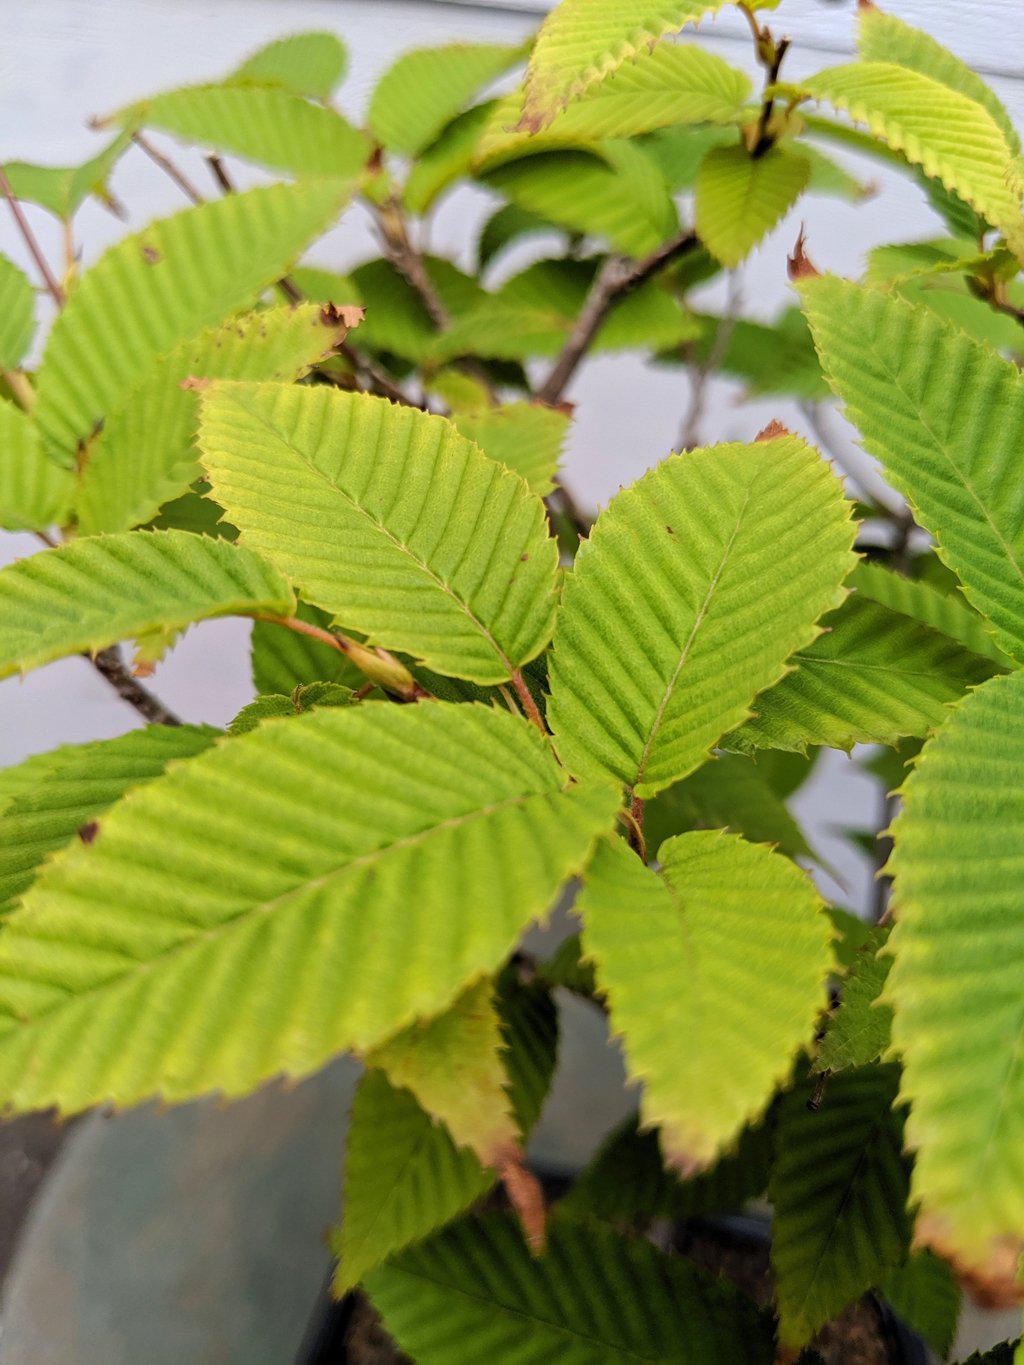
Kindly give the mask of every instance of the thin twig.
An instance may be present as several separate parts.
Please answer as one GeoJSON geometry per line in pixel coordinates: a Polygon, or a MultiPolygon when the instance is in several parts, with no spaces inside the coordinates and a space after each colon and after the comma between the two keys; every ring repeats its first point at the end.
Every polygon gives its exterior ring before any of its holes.
{"type": "Polygon", "coordinates": [[[215,154],[209,154],[206,159],[215,181],[223,194],[228,195],[235,193],[236,189],[228,173],[221,157],[215,154]]]}
{"type": "Polygon", "coordinates": [[[178,726],[182,724],[180,718],[134,677],[124,665],[118,647],[113,647],[100,651],[95,655],[86,654],[82,655],[117,693],[125,701],[150,723],[168,726],[178,726]]]}
{"type": "Polygon", "coordinates": [[[609,256],[598,270],[573,329],[547,377],[535,393],[536,400],[552,406],[558,403],[612,307],[620,300],[672,262],[697,248],[699,240],[692,231],[684,230],[668,240],[642,260],[632,260],[619,256],[609,256]]]}
{"type": "Polygon", "coordinates": [[[38,269],[46,287],[58,307],[63,307],[65,300],[64,291],[54,275],[27,220],[15,195],[2,165],[0,165],[0,190],[7,202],[18,229],[38,269]]]}
{"type": "Polygon", "coordinates": [[[26,374],[21,370],[2,369],[0,374],[8,386],[15,401],[24,411],[30,412],[36,400],[36,395],[26,374]]]}
{"type": "Polygon", "coordinates": [[[193,204],[197,205],[205,202],[205,197],[179,167],[140,132],[136,131],[132,135],[132,141],[177,185],[193,204]]]}
{"type": "Polygon", "coordinates": [[[419,296],[431,320],[440,331],[450,323],[450,315],[437,293],[428,273],[422,255],[412,244],[403,213],[395,199],[390,199],[377,209],[375,217],[380,230],[384,252],[390,262],[419,296]]]}
{"type": "Polygon", "coordinates": [[[718,322],[712,342],[704,361],[697,364],[694,370],[689,406],[680,431],[679,449],[683,451],[691,449],[700,444],[700,429],[709,390],[710,381],[717,372],[724,357],[733,332],[742,301],[740,288],[741,276],[739,271],[732,271],[730,275],[726,308],[718,322]]]}
{"type": "Polygon", "coordinates": [[[546,723],[526,683],[521,671],[517,669],[511,675],[511,681],[525,713],[532,723],[536,725],[547,738],[549,733],[546,723]]]}

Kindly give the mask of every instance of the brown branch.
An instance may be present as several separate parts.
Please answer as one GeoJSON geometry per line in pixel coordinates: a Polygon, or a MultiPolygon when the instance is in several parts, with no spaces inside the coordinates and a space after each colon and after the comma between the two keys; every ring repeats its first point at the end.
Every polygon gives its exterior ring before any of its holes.
{"type": "Polygon", "coordinates": [[[54,275],[27,220],[15,195],[2,165],[0,165],[0,190],[6,200],[19,231],[38,269],[46,287],[58,307],[63,307],[65,300],[64,291],[54,275]]]}
{"type": "Polygon", "coordinates": [[[181,726],[181,720],[163,702],[140,683],[124,665],[117,645],[92,655],[86,653],[82,655],[126,703],[130,705],[150,723],[168,726],[181,726]]]}
{"type": "Polygon", "coordinates": [[[236,189],[228,173],[221,157],[215,154],[209,154],[206,159],[217,186],[223,194],[228,195],[235,193],[236,189]]]}
{"type": "Polygon", "coordinates": [[[647,853],[644,829],[645,802],[634,793],[631,796],[630,806],[627,817],[627,823],[630,831],[629,836],[630,845],[645,864],[647,860],[647,853]]]}
{"type": "Polygon", "coordinates": [[[612,307],[625,296],[639,287],[669,264],[697,248],[700,239],[693,232],[684,230],[664,243],[642,260],[632,260],[619,256],[609,256],[597,273],[573,329],[547,377],[536,392],[535,400],[551,405],[558,403],[612,307]]]}
{"type": "Polygon", "coordinates": [[[412,244],[404,217],[397,202],[392,198],[376,210],[376,220],[380,229],[384,251],[387,258],[420,298],[431,320],[440,331],[446,328],[450,321],[449,313],[438,295],[427,271],[422,255],[412,244]]]}
{"type": "Polygon", "coordinates": [[[132,133],[132,140],[182,191],[191,202],[197,205],[205,202],[205,198],[194,184],[176,164],[152,143],[139,131],[132,133]]]}
{"type": "Polygon", "coordinates": [[[511,674],[511,681],[525,713],[531,722],[537,726],[545,737],[550,735],[544,719],[526,683],[521,671],[517,669],[511,674]]]}

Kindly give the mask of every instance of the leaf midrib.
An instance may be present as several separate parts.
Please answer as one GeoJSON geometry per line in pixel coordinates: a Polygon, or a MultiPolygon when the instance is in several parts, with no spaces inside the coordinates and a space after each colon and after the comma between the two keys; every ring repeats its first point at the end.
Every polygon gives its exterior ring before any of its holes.
{"type": "MultiPolygon", "coordinates": [[[[80,991],[66,991],[62,997],[28,1020],[9,1015],[5,1021],[0,1020],[0,1049],[7,1037],[16,1036],[23,1029],[40,1025],[63,1008],[117,987],[128,979],[154,971],[198,944],[212,941],[253,917],[272,913],[291,899],[322,888],[356,868],[366,866],[396,850],[411,847],[426,841],[439,831],[457,828],[472,821],[522,806],[529,801],[563,793],[566,788],[554,788],[549,791],[520,794],[448,819],[361,855],[317,877],[306,880],[267,900],[248,905],[216,924],[193,934],[143,962],[132,959],[124,971],[80,991]]],[[[7,921],[8,928],[46,915],[46,911],[23,905],[16,915],[7,921]]],[[[170,919],[174,923],[189,923],[169,916],[153,916],[154,919],[170,919]]],[[[0,980],[6,975],[6,964],[0,958],[0,980]]],[[[47,987],[56,988],[52,982],[43,982],[47,987]]]]}
{"type": "Polygon", "coordinates": [[[271,430],[276,438],[303,464],[330,489],[344,499],[352,509],[358,512],[396,548],[408,557],[461,611],[490,646],[510,677],[515,671],[515,667],[493,635],[471,608],[440,576],[407,545],[339,484],[333,480],[284,434],[278,426],[233,395],[233,400],[253,418],[271,430]]]}

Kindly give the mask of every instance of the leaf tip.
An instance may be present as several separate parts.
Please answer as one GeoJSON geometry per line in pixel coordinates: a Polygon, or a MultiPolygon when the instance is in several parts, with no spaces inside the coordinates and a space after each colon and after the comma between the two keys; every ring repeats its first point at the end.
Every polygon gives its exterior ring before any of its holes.
{"type": "Polygon", "coordinates": [[[792,436],[792,432],[782,423],[777,419],[773,419],[755,436],[755,443],[763,443],[784,437],[792,436]]]}

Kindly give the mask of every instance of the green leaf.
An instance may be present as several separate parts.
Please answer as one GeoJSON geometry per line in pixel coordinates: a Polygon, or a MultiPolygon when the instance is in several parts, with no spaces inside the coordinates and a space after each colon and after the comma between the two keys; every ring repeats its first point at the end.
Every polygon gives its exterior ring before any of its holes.
{"type": "Polygon", "coordinates": [[[785,675],[787,657],[815,640],[817,618],[844,598],[840,585],[854,563],[850,550],[854,531],[839,483],[816,451],[794,436],[787,435],[757,443],[724,445],[673,456],[616,497],[601,514],[566,581],[551,657],[549,719],[561,758],[573,772],[611,775],[647,799],[698,767],[719,737],[747,718],[755,695],[785,675]]]}
{"type": "Polygon", "coordinates": [[[508,1090],[512,1110],[521,1137],[526,1141],[539,1119],[550,1088],[556,1065],[559,1034],[558,1012],[548,985],[539,979],[523,984],[519,979],[515,968],[509,965],[499,974],[496,986],[496,998],[503,1044],[503,1058],[509,1081],[508,1090]]]}
{"type": "Polygon", "coordinates": [[[275,1074],[305,1075],[345,1048],[363,1052],[413,1021],[442,1011],[467,981],[503,962],[527,923],[546,913],[564,879],[582,870],[595,840],[613,822],[616,795],[607,788],[568,786],[542,739],[526,722],[491,708],[432,703],[405,707],[374,705],[317,711],[225,741],[134,794],[107,814],[100,839],[57,855],[0,932],[0,1099],[19,1111],[54,1105],[67,1113],[106,1100],[126,1105],[156,1094],[171,1102],[215,1090],[242,1095],[275,1074]]]}
{"type": "Polygon", "coordinates": [[[711,148],[701,165],[696,180],[696,224],[698,235],[715,257],[727,266],[735,266],[781,221],[809,183],[811,166],[807,157],[782,145],[773,147],[756,159],[741,145],[711,148]]]}
{"type": "Polygon", "coordinates": [[[0,369],[14,369],[21,363],[31,343],[35,329],[35,295],[29,280],[20,269],[4,256],[0,256],[0,369]]]}
{"type": "Polygon", "coordinates": [[[863,61],[830,68],[798,83],[801,94],[829,103],[869,127],[872,133],[962,198],[994,226],[1001,229],[1015,249],[1021,245],[1022,223],[1020,203],[1007,184],[1013,153],[1000,126],[980,103],[920,72],[885,61],[863,61]]]}
{"type": "Polygon", "coordinates": [[[114,166],[130,143],[130,137],[121,131],[96,156],[77,166],[67,167],[44,166],[20,161],[9,161],[3,167],[16,199],[41,206],[62,221],[69,222],[88,197],[94,195],[109,206],[113,203],[107,189],[107,180],[114,166]]]}
{"type": "Polygon", "coordinates": [[[87,839],[97,838],[96,820],[127,792],[161,776],[170,761],[189,758],[208,748],[220,732],[207,727],[153,725],[114,739],[64,746],[29,762],[28,779],[6,804],[0,799],[0,913],[6,913],[29,886],[51,855],[74,839],[77,832],[87,839]]]}
{"type": "Polygon", "coordinates": [[[336,615],[341,624],[367,634],[374,643],[415,656],[430,668],[481,683],[501,682],[545,647],[552,629],[557,551],[547,532],[543,506],[519,477],[488,459],[447,420],[369,396],[328,389],[218,382],[203,395],[200,434],[201,457],[215,495],[248,545],[266,555],[296,582],[303,597],[336,615]]]}
{"type": "Polygon", "coordinates": [[[475,160],[479,140],[489,120],[495,101],[488,101],[466,111],[451,121],[434,142],[421,153],[413,163],[401,192],[402,201],[410,212],[423,215],[432,207],[438,197],[456,181],[469,174],[475,160]]]}
{"type": "Polygon", "coordinates": [[[188,143],[194,143],[296,176],[326,177],[338,181],[356,179],[367,165],[372,148],[369,139],[332,108],[312,103],[279,86],[217,83],[184,87],[159,94],[126,107],[111,117],[129,131],[148,126],[166,132],[188,143]]]}
{"type": "MultiPolygon", "coordinates": [[[[556,355],[562,349],[587,295],[597,266],[591,261],[558,260],[537,262],[507,281],[496,293],[487,296],[453,323],[434,343],[436,359],[442,360],[471,355],[513,360],[556,355]]],[[[609,312],[590,349],[594,353],[650,347],[658,349],[678,345],[700,334],[700,324],[654,279],[621,299],[609,312]]]]}
{"type": "Polygon", "coordinates": [[[487,220],[481,230],[477,246],[477,259],[481,272],[491,265],[509,246],[527,236],[539,235],[543,236],[560,235],[562,230],[537,215],[519,207],[515,204],[506,204],[494,212],[487,220]]]}
{"type": "MultiPolygon", "coordinates": [[[[273,693],[290,695],[296,687],[323,681],[358,687],[366,680],[343,653],[311,637],[273,623],[256,621],[253,625],[251,641],[251,662],[253,687],[258,694],[273,693]]],[[[300,619],[322,628],[330,628],[331,615],[300,601],[294,614],[300,619]]]]}
{"type": "Polygon", "coordinates": [[[461,433],[480,447],[486,455],[521,475],[535,494],[545,496],[554,487],[558,464],[570,419],[567,412],[531,403],[513,403],[472,413],[455,413],[452,420],[461,433]]]}
{"type": "Polygon", "coordinates": [[[1004,667],[1011,667],[1012,661],[994,643],[982,618],[968,604],[959,590],[945,591],[926,581],[908,578],[869,561],[863,561],[851,574],[848,582],[859,594],[926,625],[958,642],[973,653],[988,658],[1004,667]]]}
{"type": "Polygon", "coordinates": [[[266,310],[214,327],[174,348],[151,366],[148,374],[107,421],[89,451],[89,458],[79,478],[75,507],[79,528],[85,534],[125,530],[150,520],[165,502],[183,493],[199,474],[194,445],[198,411],[194,379],[293,380],[303,375],[314,362],[331,353],[347,335],[345,320],[312,304],[266,310]]]}
{"type": "Polygon", "coordinates": [[[272,41],[256,50],[227,79],[230,83],[278,86],[298,95],[326,100],[343,78],[347,65],[347,52],[341,40],[332,32],[312,31],[290,35],[272,41]]]}
{"type": "Polygon", "coordinates": [[[808,876],[770,849],[718,831],[697,831],[671,838],[660,847],[658,871],[645,867],[620,840],[604,840],[588,868],[577,910],[584,923],[584,950],[595,960],[598,983],[609,1003],[612,1031],[622,1035],[630,1077],[642,1081],[641,1122],[660,1125],[666,1159],[686,1173],[706,1168],[735,1139],[742,1126],[762,1113],[776,1087],[788,1074],[794,1055],[813,1035],[815,1021],[825,1002],[825,982],[831,967],[831,928],[808,876]]]}
{"type": "Polygon", "coordinates": [[[857,953],[843,981],[841,1000],[830,1016],[814,1064],[814,1071],[835,1071],[864,1066],[879,1060],[889,1049],[893,1011],[879,1000],[890,970],[891,958],[884,952],[889,930],[876,928],[868,941],[857,953]]]}
{"type": "Polygon", "coordinates": [[[901,1151],[903,1125],[894,1109],[899,1069],[889,1065],[841,1073],[829,1080],[819,1111],[808,1109],[809,1083],[797,1087],[783,1098],[778,1118],[777,1155],[768,1192],[774,1209],[772,1256],[780,1314],[779,1338],[784,1347],[800,1347],[846,1306],[881,1281],[906,1258],[909,1241],[909,1220],[906,1212],[908,1173],[901,1151]]]}
{"type": "Polygon", "coordinates": [[[367,1057],[367,1063],[385,1072],[392,1084],[411,1092],[429,1115],[442,1122],[456,1143],[473,1151],[483,1165],[496,1165],[515,1148],[518,1135],[506,1091],[508,1082],[502,1061],[503,1042],[490,979],[484,978],[468,986],[446,1010],[435,1017],[413,1023],[374,1049],[367,1057]]]}
{"type": "Polygon", "coordinates": [[[991,621],[996,645],[1018,660],[1024,659],[1024,523],[1021,516],[1020,481],[1013,476],[1024,437],[1024,376],[1011,364],[922,308],[831,276],[804,282],[803,301],[826,374],[862,437],[865,448],[879,459],[889,482],[908,499],[919,522],[935,536],[943,561],[960,577],[967,600],[991,621]]]}
{"type": "Polygon", "coordinates": [[[350,1115],[345,1172],[345,1196],[341,1224],[332,1234],[332,1247],[338,1259],[332,1289],[338,1297],[357,1284],[380,1261],[449,1222],[481,1197],[495,1183],[495,1172],[484,1168],[470,1150],[458,1147],[445,1126],[431,1118],[409,1091],[395,1087],[382,1070],[370,1069],[359,1081],[350,1115]]]}
{"type": "Polygon", "coordinates": [[[749,1201],[765,1192],[772,1156],[772,1125],[769,1121],[742,1129],[735,1151],[723,1156],[712,1167],[684,1181],[663,1165],[657,1129],[639,1130],[637,1116],[631,1116],[610,1135],[559,1206],[576,1214],[588,1214],[616,1224],[663,1217],[674,1220],[741,1211],[749,1201]]]}
{"type": "MultiPolygon", "coordinates": [[[[334,1293],[341,1293],[388,1256],[442,1226],[471,1205],[496,1182],[497,1171],[485,1168],[471,1150],[456,1144],[447,1125],[432,1118],[410,1090],[396,1088],[380,1071],[370,1070],[359,1084],[350,1121],[343,1217],[332,1238],[339,1261],[334,1282],[334,1293]]],[[[557,1014],[547,989],[537,981],[521,987],[508,967],[500,974],[497,991],[498,1021],[508,1074],[508,1099],[524,1140],[531,1130],[546,1096],[554,1068],[557,1039],[557,1014]]],[[[437,1098],[436,1080],[416,1069],[417,1079],[437,1098]]]]}
{"type": "Polygon", "coordinates": [[[555,1360],[572,1365],[648,1360],[703,1365],[712,1360],[730,1361],[730,1365],[768,1365],[772,1359],[771,1330],[754,1305],[726,1282],[707,1277],[683,1259],[664,1255],[646,1241],[628,1239],[595,1222],[552,1218],[545,1254],[534,1257],[509,1216],[493,1215],[463,1221],[392,1259],[366,1277],[366,1288],[401,1350],[422,1365],[445,1365],[456,1360],[492,1358],[509,1365],[555,1360]]]}
{"type": "MultiPolygon", "coordinates": [[[[724,373],[743,380],[751,396],[791,396],[806,401],[816,401],[829,397],[830,392],[824,379],[807,324],[799,309],[786,309],[770,326],[745,319],[728,320],[720,317],[701,316],[702,335],[692,344],[698,363],[707,361],[714,348],[721,352],[719,368],[724,373]],[[715,345],[723,333],[719,329],[725,329],[725,347],[715,345]]],[[[681,364],[679,349],[659,357],[661,363],[681,364]]]]}
{"type": "Polygon", "coordinates": [[[802,752],[811,744],[849,751],[857,743],[893,744],[903,736],[924,736],[947,719],[949,705],[993,673],[993,662],[970,652],[946,636],[857,594],[823,620],[824,632],[811,645],[791,655],[792,672],[756,699],[753,718],[722,741],[724,747],[744,752],[764,747],[802,752]]]}
{"type": "Polygon", "coordinates": [[[117,409],[158,357],[247,303],[288,269],[294,259],[337,216],[348,190],[337,182],[307,182],[299,184],[262,187],[194,207],[162,220],[114,245],[83,275],[51,330],[39,373],[35,415],[49,451],[64,464],[72,465],[79,444],[89,438],[100,418],[117,409]]]}
{"type": "Polygon", "coordinates": [[[984,1352],[974,1352],[962,1365],[1016,1365],[1017,1357],[1016,1353],[1023,1339],[1015,1339],[1000,1344],[984,1352]]]}
{"type": "Polygon", "coordinates": [[[945,1360],[953,1346],[961,1305],[961,1292],[959,1284],[950,1266],[926,1248],[912,1253],[903,1265],[891,1270],[879,1286],[885,1298],[897,1316],[921,1336],[945,1360]]]}
{"type": "Polygon", "coordinates": [[[689,776],[661,793],[648,804],[645,817],[645,836],[653,849],[670,836],[694,828],[727,828],[753,842],[772,844],[789,857],[813,857],[801,830],[781,799],[777,796],[755,762],[743,755],[725,753],[704,764],[689,776]]]}
{"type": "Polygon", "coordinates": [[[369,103],[368,125],[375,138],[390,151],[416,156],[438,137],[444,128],[480,90],[518,62],[525,54],[524,46],[456,43],[406,52],[388,68],[375,87],[369,103]]]}
{"type": "Polygon", "coordinates": [[[0,678],[28,670],[76,652],[95,652],[114,643],[154,631],[177,631],[196,621],[223,615],[262,612],[289,613],[294,600],[290,587],[275,569],[250,551],[221,540],[177,531],[137,531],[109,536],[78,539],[20,560],[0,570],[0,678]]]}
{"type": "Polygon", "coordinates": [[[699,45],[666,43],[640,55],[636,62],[620,66],[606,78],[591,86],[583,97],[568,107],[540,134],[513,128],[522,103],[521,92],[502,101],[492,114],[476,153],[483,163],[496,154],[529,153],[532,141],[543,147],[557,139],[584,144],[608,138],[633,137],[666,126],[684,123],[737,123],[752,89],[747,75],[699,45]]]}
{"type": "Polygon", "coordinates": [[[1001,129],[1010,148],[1015,152],[1020,151],[1020,138],[1002,102],[980,76],[930,35],[871,5],[862,6],[858,14],[858,47],[864,61],[895,63],[931,78],[983,106],[1001,129]]]}
{"type": "Polygon", "coordinates": [[[223,509],[205,494],[209,486],[199,479],[188,492],[163,504],[157,516],[147,523],[145,529],[161,530],[172,529],[186,530],[192,533],[226,539],[233,542],[237,540],[238,533],[237,528],[222,520],[223,509]]]}
{"type": "Polygon", "coordinates": [[[648,254],[679,230],[679,217],[664,177],[653,158],[635,143],[621,141],[604,143],[602,158],[586,152],[557,151],[535,154],[480,173],[480,178],[515,204],[566,229],[604,240],[614,249],[638,257],[648,254]]]}
{"type": "MultiPolygon", "coordinates": [[[[535,41],[527,75],[523,126],[536,130],[548,123],[568,102],[624,64],[652,48],[658,39],[723,8],[724,0],[562,0],[545,20],[535,41]]],[[[778,0],[766,0],[755,7],[773,10],[778,0]]]]}
{"type": "Polygon", "coordinates": [[[894,959],[884,999],[894,1008],[893,1042],[905,1065],[901,1097],[912,1105],[907,1124],[908,1143],[916,1153],[912,1196],[921,1209],[917,1240],[976,1267],[997,1260],[1024,1236],[1024,1183],[1019,1158],[1024,1127],[1024,1082],[1018,1060],[1024,1024],[1019,984],[1020,945],[1024,924],[1015,871],[1021,845],[1024,793],[1020,775],[1024,746],[1024,673],[994,678],[965,699],[923,751],[903,788],[903,809],[894,826],[895,926],[890,943],[894,959]]]}
{"type": "Polygon", "coordinates": [[[272,693],[259,696],[241,710],[228,727],[231,734],[237,735],[250,732],[266,720],[291,717],[322,706],[346,706],[353,703],[353,691],[336,683],[314,682],[303,686],[296,687],[290,695],[272,693]]]}
{"type": "Polygon", "coordinates": [[[65,521],[69,510],[74,488],[73,473],[56,464],[43,453],[37,429],[29,417],[12,403],[0,400],[0,526],[8,530],[42,530],[65,521]]]}

